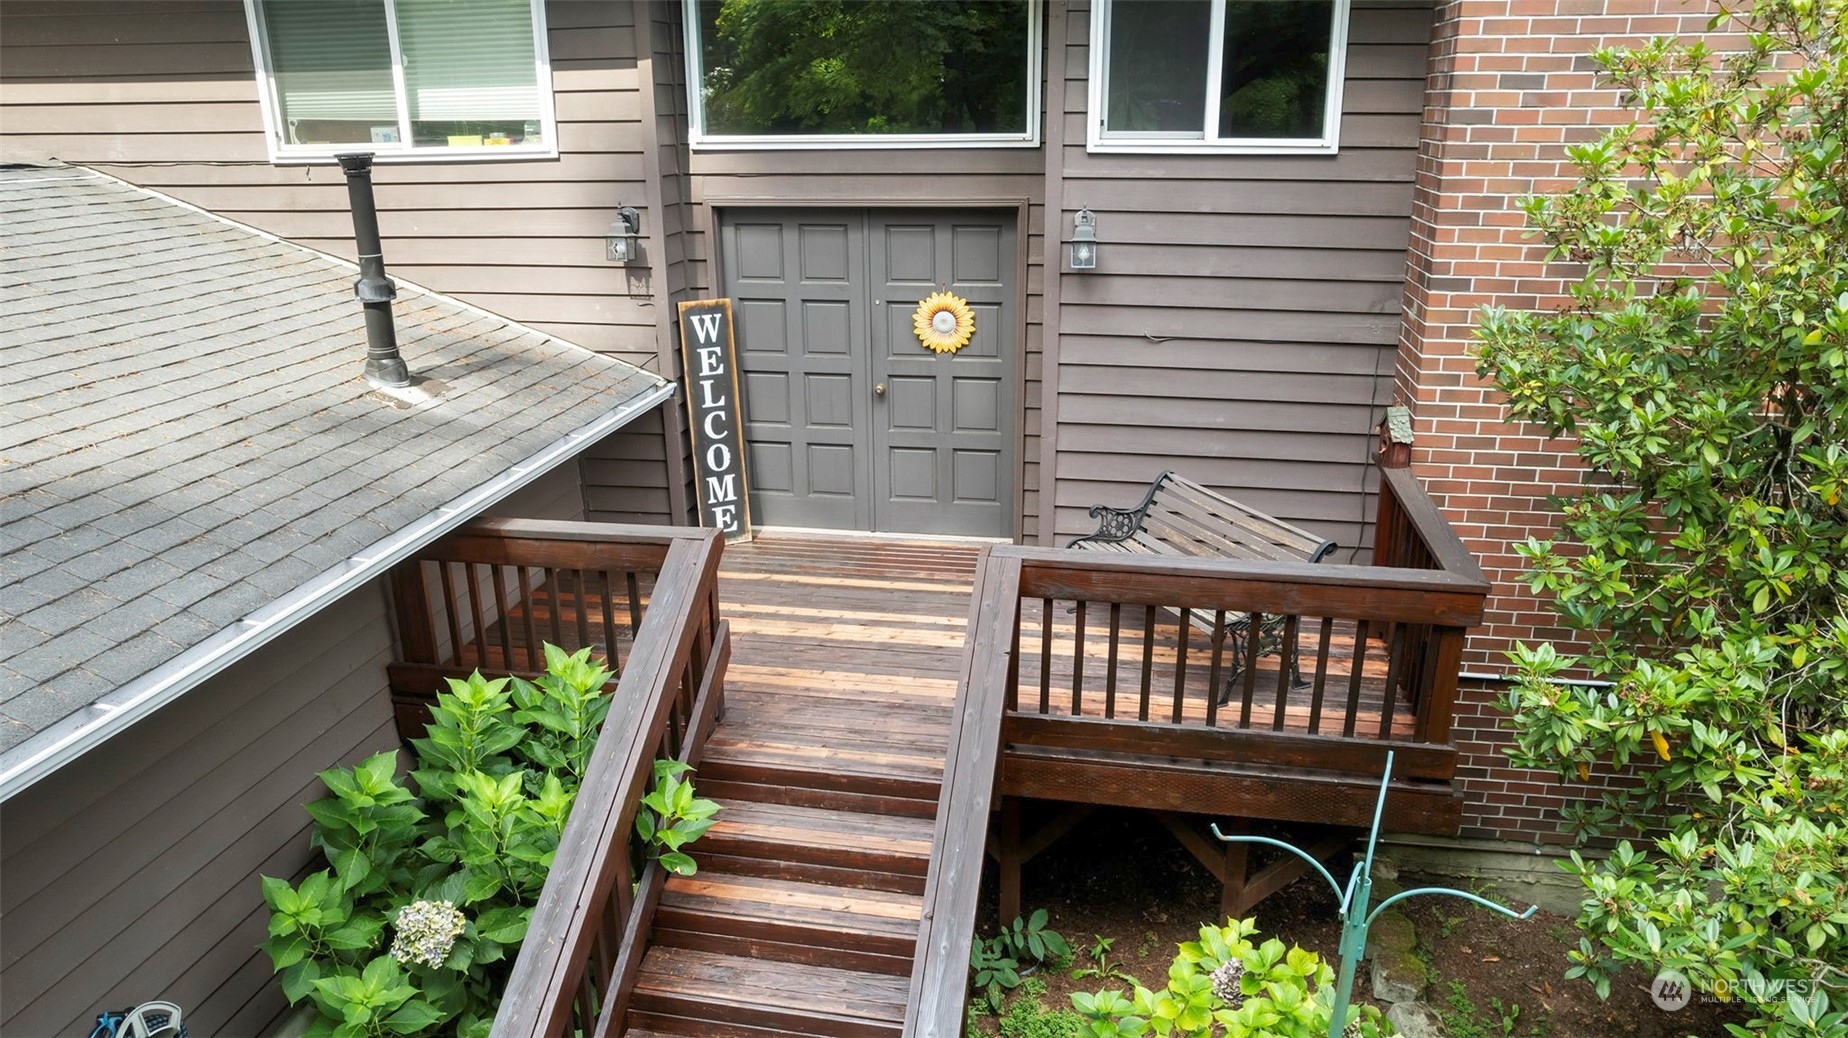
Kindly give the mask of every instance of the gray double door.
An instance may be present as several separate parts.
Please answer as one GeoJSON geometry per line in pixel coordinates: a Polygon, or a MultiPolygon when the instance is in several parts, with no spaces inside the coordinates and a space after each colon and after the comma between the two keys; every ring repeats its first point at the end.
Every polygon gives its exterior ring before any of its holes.
{"type": "Polygon", "coordinates": [[[721,259],[726,295],[734,300],[753,520],[760,525],[1007,537],[1013,533],[1016,230],[1011,212],[828,210],[727,211],[721,218],[721,259]],[[940,289],[966,299],[975,319],[975,334],[960,352],[939,354],[926,348],[914,333],[913,314],[922,299],[940,289]]]}

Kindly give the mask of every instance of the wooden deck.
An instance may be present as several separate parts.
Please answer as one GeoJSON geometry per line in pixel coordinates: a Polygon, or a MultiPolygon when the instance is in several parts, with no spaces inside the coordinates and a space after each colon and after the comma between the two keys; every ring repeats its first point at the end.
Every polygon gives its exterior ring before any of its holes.
{"type": "MultiPolygon", "coordinates": [[[[706,744],[698,788],[723,805],[720,821],[694,849],[700,874],[667,880],[626,1020],[631,1033],[740,1034],[754,1027],[797,1034],[868,1035],[897,1033],[903,1022],[978,551],[972,545],[863,538],[829,539],[773,533],[725,549],[718,591],[733,637],[723,716],[706,744]]],[[[1122,622],[1150,639],[1123,646],[1113,661],[1103,641],[1077,639],[1075,604],[1023,602],[1023,626],[1041,632],[1047,607],[1054,616],[1045,652],[1022,652],[1018,694],[1028,712],[1043,692],[1062,716],[1173,719],[1177,702],[1185,724],[1205,725],[1212,668],[1198,632],[1184,654],[1178,612],[1131,607],[1122,622]],[[1163,692],[1146,709],[1133,690],[1151,685],[1163,692]],[[1086,666],[1072,665],[1081,644],[1086,666]]],[[[1237,701],[1214,717],[1216,726],[1308,731],[1312,711],[1326,730],[1379,729],[1388,663],[1382,642],[1365,639],[1355,667],[1355,624],[1345,621],[1331,629],[1325,653],[1313,629],[1301,635],[1303,687],[1286,687],[1282,718],[1269,697],[1242,716],[1237,701]]],[[[1255,687],[1277,688],[1281,658],[1265,655],[1254,672],[1255,687]]],[[[1413,713],[1400,703],[1390,731],[1408,736],[1413,713]]]]}
{"type": "Polygon", "coordinates": [[[961,1034],[976,900],[986,856],[995,856],[1004,918],[1021,905],[1021,865],[1090,805],[1124,805],[1155,811],[1224,884],[1222,907],[1236,913],[1288,881],[1295,858],[1252,874],[1246,855],[1201,835],[1202,817],[1329,825],[1317,853],[1338,853],[1347,828],[1366,824],[1388,753],[1397,754],[1385,822],[1398,831],[1453,832],[1458,805],[1449,730],[1463,635],[1479,619],[1488,584],[1409,474],[1382,472],[1380,543],[1372,566],[1148,558],[977,543],[778,533],[723,547],[715,532],[491,519],[456,532],[392,573],[404,657],[391,674],[406,722],[442,676],[471,669],[535,672],[542,640],[606,652],[622,667],[610,713],[493,1029],[496,1036],[660,1034],[744,1038],[961,1034]],[[694,763],[699,791],[723,806],[717,825],[693,848],[699,874],[675,878],[648,860],[633,825],[656,758],[694,763]],[[1070,804],[1031,834],[1021,822],[1031,801],[1070,804]]]}
{"type": "Polygon", "coordinates": [[[723,716],[707,742],[697,781],[699,791],[723,804],[719,822],[692,850],[701,867],[697,876],[668,878],[629,1007],[629,1034],[746,1035],[774,1032],[852,1036],[897,1034],[902,1027],[975,560],[976,548],[957,544],[855,539],[827,540],[772,534],[725,549],[718,588],[733,639],[723,716]]]}

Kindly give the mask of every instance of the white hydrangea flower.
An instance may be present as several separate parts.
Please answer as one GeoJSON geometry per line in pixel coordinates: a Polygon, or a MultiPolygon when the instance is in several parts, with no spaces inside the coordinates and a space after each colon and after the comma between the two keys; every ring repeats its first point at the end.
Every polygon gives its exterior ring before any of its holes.
{"type": "Polygon", "coordinates": [[[1231,958],[1212,971],[1210,978],[1212,994],[1228,1007],[1235,1010],[1245,1001],[1240,982],[1245,969],[1241,960],[1231,958]]]}
{"type": "Polygon", "coordinates": [[[432,967],[440,966],[450,952],[456,938],[462,933],[466,923],[465,916],[449,901],[417,900],[399,910],[395,923],[397,931],[389,952],[400,963],[417,963],[432,967]]]}

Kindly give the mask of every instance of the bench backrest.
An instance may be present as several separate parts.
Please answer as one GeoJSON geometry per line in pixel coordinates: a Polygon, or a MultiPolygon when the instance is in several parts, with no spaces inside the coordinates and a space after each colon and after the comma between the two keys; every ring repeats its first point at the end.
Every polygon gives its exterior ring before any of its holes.
{"type": "Polygon", "coordinates": [[[1172,472],[1166,472],[1156,481],[1137,539],[1158,551],[1190,556],[1317,563],[1335,551],[1335,544],[1312,533],[1234,502],[1172,472]],[[1146,541],[1157,541],[1166,551],[1146,541]]]}

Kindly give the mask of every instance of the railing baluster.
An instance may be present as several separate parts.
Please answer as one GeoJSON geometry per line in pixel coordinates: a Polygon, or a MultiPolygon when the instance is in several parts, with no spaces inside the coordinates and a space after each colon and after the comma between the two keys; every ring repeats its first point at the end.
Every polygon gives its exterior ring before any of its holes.
{"type": "Polygon", "coordinates": [[[1183,711],[1188,642],[1191,625],[1191,609],[1183,607],[1180,611],[1180,619],[1177,638],[1177,657],[1171,722],[1179,725],[1183,719],[1183,711]]]}
{"type": "Polygon", "coordinates": [[[1143,605],[1144,618],[1140,684],[1139,721],[1149,721],[1151,703],[1153,654],[1155,619],[1155,608],[1143,605]]]}
{"type": "Polygon", "coordinates": [[[1056,603],[1051,599],[1042,599],[1042,616],[1039,701],[1039,714],[1046,715],[1050,713],[1050,692],[1053,631],[1053,617],[1056,603]]]}
{"type": "Polygon", "coordinates": [[[1072,686],[1072,716],[1082,716],[1082,689],[1084,650],[1086,619],[1086,602],[1080,599],[1076,604],[1072,686]]]}
{"type": "Polygon", "coordinates": [[[529,568],[521,565],[517,570],[524,623],[523,624],[527,664],[527,670],[540,671],[545,669],[542,647],[536,633],[534,611],[536,605],[533,592],[534,586],[529,568]]]}
{"type": "Polygon", "coordinates": [[[476,650],[476,666],[482,669],[490,669],[486,636],[486,626],[484,622],[480,598],[480,582],[476,572],[476,564],[472,562],[464,563],[465,591],[468,601],[469,614],[473,624],[473,640],[476,650]]]}
{"type": "Polygon", "coordinates": [[[1378,738],[1390,739],[1392,735],[1392,723],[1399,682],[1404,670],[1409,625],[1397,624],[1388,648],[1389,655],[1388,672],[1382,698],[1378,738]]]}
{"type": "Polygon", "coordinates": [[[1315,673],[1309,723],[1309,734],[1319,734],[1328,667],[1330,647],[1334,618],[1325,615],[1321,620],[1315,673]]]}
{"type": "Polygon", "coordinates": [[[1297,641],[1299,618],[1294,614],[1284,617],[1284,630],[1279,656],[1279,672],[1276,703],[1272,726],[1274,731],[1284,730],[1288,709],[1288,699],[1295,678],[1297,641]]]}
{"type": "Polygon", "coordinates": [[[456,596],[450,569],[451,562],[438,560],[437,565],[447,625],[451,658],[460,666],[464,641],[458,616],[456,596]]]}
{"type": "Polygon", "coordinates": [[[1106,669],[1105,698],[1105,717],[1112,720],[1115,716],[1115,709],[1121,626],[1121,603],[1114,602],[1110,603],[1109,635],[1106,669]]]}
{"type": "Polygon", "coordinates": [[[1211,727],[1216,726],[1218,701],[1220,697],[1220,682],[1223,669],[1224,648],[1227,638],[1225,610],[1215,610],[1211,648],[1211,658],[1206,695],[1206,726],[1211,727]]]}
{"type": "Polygon", "coordinates": [[[573,611],[576,618],[578,642],[574,648],[581,649],[592,644],[589,626],[586,574],[584,568],[573,569],[576,607],[573,611]]]}
{"type": "Polygon", "coordinates": [[[1350,738],[1354,736],[1360,707],[1360,697],[1364,674],[1370,621],[1362,619],[1356,622],[1347,702],[1342,735],[1350,738]]]}
{"type": "Polygon", "coordinates": [[[641,626],[642,606],[638,575],[635,571],[629,571],[625,573],[630,617],[630,635],[632,643],[636,630],[641,626]]]}
{"type": "Polygon", "coordinates": [[[615,606],[611,592],[612,574],[606,568],[597,571],[605,644],[605,656],[607,664],[612,671],[619,670],[619,663],[616,628],[614,614],[615,606]]]}
{"type": "Polygon", "coordinates": [[[1261,650],[1261,629],[1263,621],[1262,614],[1254,612],[1247,615],[1243,652],[1245,656],[1241,697],[1239,728],[1244,729],[1250,728],[1254,702],[1257,665],[1261,650]]]}
{"type": "Polygon", "coordinates": [[[499,633],[499,640],[503,655],[503,667],[511,671],[515,665],[512,638],[511,623],[506,592],[503,567],[499,565],[491,565],[489,569],[491,576],[499,633]]]}
{"type": "Polygon", "coordinates": [[[1019,712],[1020,665],[1021,609],[1017,599],[1011,634],[1010,647],[1010,657],[1008,661],[1005,709],[1011,712],[1019,712]]]}
{"type": "Polygon", "coordinates": [[[564,643],[562,632],[562,609],[560,580],[563,571],[545,567],[544,572],[550,605],[549,622],[552,644],[563,647],[564,643]]]}

